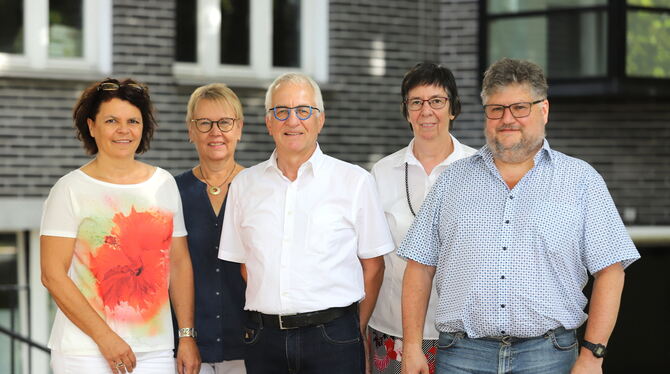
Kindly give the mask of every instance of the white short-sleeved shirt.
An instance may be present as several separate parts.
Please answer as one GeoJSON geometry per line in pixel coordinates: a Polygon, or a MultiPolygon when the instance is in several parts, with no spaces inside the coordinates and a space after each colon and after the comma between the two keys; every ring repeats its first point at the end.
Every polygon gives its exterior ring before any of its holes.
{"type": "Polygon", "coordinates": [[[248,278],[245,309],[270,314],[284,314],[315,311],[333,307],[344,307],[364,298],[363,271],[359,260],[380,256],[392,251],[394,247],[371,175],[362,168],[325,155],[318,146],[311,158],[300,167],[295,181],[288,180],[277,167],[275,152],[268,160],[239,173],[231,184],[227,202],[218,258],[246,264],[248,278]]]}
{"type": "MultiPolygon", "coordinates": [[[[459,142],[455,137],[451,136],[454,151],[428,174],[413,153],[414,140],[406,147],[380,160],[373,166],[372,171],[396,248],[400,245],[414,219],[413,215],[409,208],[405,183],[405,163],[408,163],[408,186],[413,209],[417,214],[426,195],[440,174],[453,162],[474,154],[477,150],[459,142]]],[[[402,338],[401,300],[402,282],[407,260],[397,255],[395,251],[384,256],[385,264],[384,279],[376,306],[369,323],[372,328],[389,335],[402,338]]],[[[426,317],[423,338],[437,340],[439,333],[435,328],[435,310],[437,306],[437,296],[435,286],[433,286],[426,317]]]]}
{"type": "MultiPolygon", "coordinates": [[[[173,349],[173,331],[168,293],[169,271],[169,256],[172,238],[186,235],[178,189],[172,175],[158,167],[148,180],[137,184],[121,185],[104,182],[91,177],[80,170],[75,170],[62,177],[53,187],[44,205],[40,235],[75,238],[75,246],[69,276],[93,308],[117,334],[127,342],[135,352],[143,352],[173,349]]],[[[75,325],[58,308],[48,346],[53,350],[72,355],[99,355],[99,349],[93,340],[75,325]]]]}

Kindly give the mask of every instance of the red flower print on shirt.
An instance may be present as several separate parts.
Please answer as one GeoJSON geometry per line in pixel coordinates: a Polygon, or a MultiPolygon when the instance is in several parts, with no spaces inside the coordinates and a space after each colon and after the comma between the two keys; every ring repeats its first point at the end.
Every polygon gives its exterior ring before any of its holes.
{"type": "Polygon", "coordinates": [[[172,236],[172,214],[155,211],[137,212],[133,207],[129,215],[118,213],[113,217],[114,225],[110,234],[105,237],[104,243],[91,253],[90,270],[96,279],[98,292],[105,308],[105,313],[134,322],[144,322],[155,316],[162,308],[168,299],[169,254],[172,236]]]}

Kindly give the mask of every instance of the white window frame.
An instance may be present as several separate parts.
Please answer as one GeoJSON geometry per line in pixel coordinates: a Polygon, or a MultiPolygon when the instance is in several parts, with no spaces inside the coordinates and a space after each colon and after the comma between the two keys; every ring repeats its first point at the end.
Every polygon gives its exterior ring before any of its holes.
{"type": "Polygon", "coordinates": [[[250,40],[250,65],[236,65],[220,64],[220,34],[221,14],[218,0],[196,0],[197,38],[196,63],[174,62],[173,73],[179,83],[203,83],[210,82],[214,79],[223,79],[226,83],[244,86],[255,86],[264,85],[282,73],[297,71],[305,73],[320,82],[327,82],[328,76],[328,0],[301,0],[300,36],[301,40],[300,56],[301,66],[297,68],[272,67],[272,0],[250,0],[250,20],[249,24],[250,40]]]}
{"type": "Polygon", "coordinates": [[[0,53],[0,76],[38,77],[88,79],[104,74],[109,74],[112,69],[111,53],[112,49],[112,5],[111,0],[82,0],[83,10],[83,23],[82,27],[83,43],[83,56],[79,58],[59,58],[49,57],[49,0],[22,0],[24,5],[23,18],[24,31],[23,40],[24,49],[23,54],[0,53]]]}

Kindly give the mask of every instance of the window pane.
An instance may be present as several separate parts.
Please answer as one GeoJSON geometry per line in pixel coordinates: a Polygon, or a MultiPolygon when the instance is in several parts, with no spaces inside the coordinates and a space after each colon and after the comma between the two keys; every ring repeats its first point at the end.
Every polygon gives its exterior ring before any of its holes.
{"type": "Polygon", "coordinates": [[[249,42],[250,38],[249,23],[249,0],[221,0],[220,4],[221,8],[221,63],[226,64],[249,65],[250,59],[250,55],[249,42]]]}
{"type": "Polygon", "coordinates": [[[670,0],[629,0],[626,2],[630,5],[638,6],[651,7],[655,7],[670,8],[670,0]]]}
{"type": "Polygon", "coordinates": [[[300,26],[301,14],[300,0],[273,0],[273,66],[288,67],[300,67],[300,26]]]}
{"type": "Polygon", "coordinates": [[[196,39],[197,35],[196,16],[196,1],[192,0],[178,0],[176,6],[176,60],[180,62],[196,62],[197,49],[196,51],[197,42],[196,39]]]}
{"type": "Polygon", "coordinates": [[[83,57],[82,44],[82,11],[83,7],[82,0],[63,0],[53,1],[49,1],[49,57],[83,57]]]}
{"type": "Polygon", "coordinates": [[[23,1],[11,0],[0,0],[0,30],[0,53],[23,54],[23,1]]]}
{"type": "Polygon", "coordinates": [[[630,76],[662,78],[670,78],[670,15],[667,13],[663,13],[640,11],[629,11],[627,18],[627,41],[626,74],[630,76]]]}
{"type": "Polygon", "coordinates": [[[525,11],[532,11],[553,9],[560,8],[569,8],[602,5],[606,5],[608,0],[487,0],[487,10],[488,14],[511,13],[525,11]]]}
{"type": "Polygon", "coordinates": [[[549,78],[567,78],[605,76],[607,72],[607,18],[605,12],[587,12],[577,16],[573,14],[545,16],[525,17],[494,20],[489,23],[489,47],[488,60],[489,64],[503,57],[526,59],[536,62],[544,68],[549,78]]]}

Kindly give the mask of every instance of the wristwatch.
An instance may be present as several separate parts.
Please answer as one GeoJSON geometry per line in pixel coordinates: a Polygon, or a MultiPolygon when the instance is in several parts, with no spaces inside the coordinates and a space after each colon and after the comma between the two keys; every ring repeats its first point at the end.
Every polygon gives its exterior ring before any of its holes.
{"type": "Polygon", "coordinates": [[[588,349],[588,350],[592,351],[593,355],[598,358],[602,358],[606,355],[607,351],[607,349],[605,345],[599,344],[595,344],[584,340],[582,344],[582,346],[588,349]]]}
{"type": "Polygon", "coordinates": [[[178,336],[179,338],[188,337],[196,338],[197,337],[197,333],[195,328],[180,328],[178,331],[178,336]]]}

